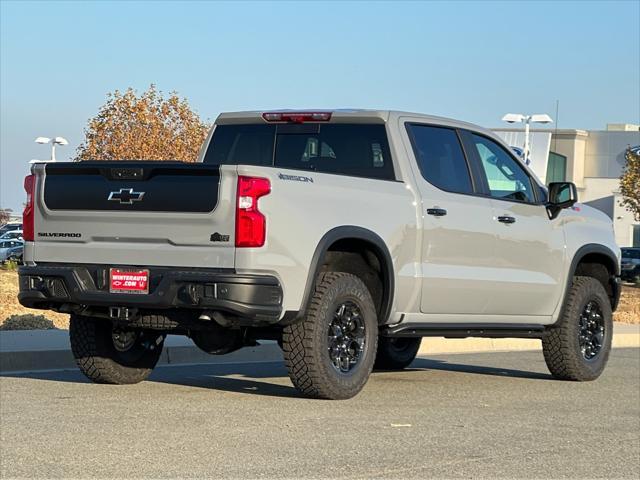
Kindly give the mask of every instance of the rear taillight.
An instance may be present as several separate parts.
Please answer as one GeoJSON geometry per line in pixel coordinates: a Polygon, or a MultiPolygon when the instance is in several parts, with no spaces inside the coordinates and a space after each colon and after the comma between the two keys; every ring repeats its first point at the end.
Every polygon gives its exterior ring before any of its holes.
{"type": "Polygon", "coordinates": [[[268,122],[287,122],[298,123],[311,122],[330,121],[332,114],[331,112],[266,112],[262,114],[263,119],[268,122]]]}
{"type": "Polygon", "coordinates": [[[260,247],[264,245],[266,234],[266,217],[258,210],[258,199],[271,191],[270,181],[265,178],[239,176],[237,190],[235,247],[260,247]]]}
{"type": "Polygon", "coordinates": [[[34,241],[34,210],[33,206],[34,202],[34,196],[35,176],[32,174],[26,176],[24,180],[24,187],[27,197],[23,212],[23,239],[26,241],[34,241]]]}

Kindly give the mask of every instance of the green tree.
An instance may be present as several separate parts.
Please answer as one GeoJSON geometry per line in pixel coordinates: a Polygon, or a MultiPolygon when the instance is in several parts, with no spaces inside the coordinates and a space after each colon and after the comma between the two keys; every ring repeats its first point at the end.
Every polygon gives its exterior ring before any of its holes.
{"type": "Polygon", "coordinates": [[[167,98],[152,84],[148,90],[139,95],[131,87],[123,93],[117,90],[107,95],[107,100],[94,118],[90,119],[85,132],[85,141],[78,147],[76,161],[89,160],[175,160],[189,162],[195,161],[209,129],[210,125],[202,121],[189,105],[186,99],[179,97],[176,92],[171,92],[167,98]]]}
{"type": "Polygon", "coordinates": [[[640,151],[636,150],[633,152],[629,146],[625,154],[626,164],[620,179],[620,190],[623,196],[622,205],[626,207],[633,214],[635,221],[640,221],[640,151]]]}

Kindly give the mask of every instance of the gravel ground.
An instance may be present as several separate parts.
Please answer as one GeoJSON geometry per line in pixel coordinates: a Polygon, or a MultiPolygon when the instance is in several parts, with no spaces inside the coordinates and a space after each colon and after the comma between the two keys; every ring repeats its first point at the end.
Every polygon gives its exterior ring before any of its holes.
{"type": "Polygon", "coordinates": [[[637,324],[640,323],[640,287],[627,286],[625,285],[622,289],[621,299],[617,310],[614,314],[614,321],[633,324],[637,324]]]}
{"type": "Polygon", "coordinates": [[[0,329],[34,329],[38,329],[55,328],[68,329],[69,319],[69,315],[49,311],[30,309],[26,308],[19,304],[17,297],[19,289],[17,272],[4,270],[0,270],[0,329]]]}
{"type": "Polygon", "coordinates": [[[452,355],[417,359],[408,371],[375,373],[359,397],[346,401],[320,401],[301,398],[290,384],[281,363],[157,368],[149,381],[129,387],[88,384],[77,371],[0,377],[0,473],[1,477],[203,478],[345,478],[640,478],[640,349],[614,350],[608,367],[600,379],[589,384],[551,380],[540,352],[452,355]]]}

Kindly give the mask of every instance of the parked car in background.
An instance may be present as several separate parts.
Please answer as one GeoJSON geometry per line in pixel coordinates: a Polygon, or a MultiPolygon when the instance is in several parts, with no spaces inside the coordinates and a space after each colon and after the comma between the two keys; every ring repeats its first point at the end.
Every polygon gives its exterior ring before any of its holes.
{"type": "Polygon", "coordinates": [[[624,280],[633,281],[635,278],[640,277],[640,247],[632,247],[630,248],[622,248],[621,251],[622,258],[621,259],[621,278],[624,280]]]}
{"type": "Polygon", "coordinates": [[[13,247],[9,249],[7,253],[7,257],[5,261],[13,261],[17,263],[21,264],[23,260],[24,245],[18,245],[20,246],[13,247]]]}
{"type": "Polygon", "coordinates": [[[8,240],[0,242],[0,262],[4,262],[8,260],[22,260],[24,243],[23,241],[15,239],[16,240],[8,240]]]}
{"type": "Polygon", "coordinates": [[[22,223],[7,223],[9,224],[2,225],[0,228],[0,236],[4,235],[7,232],[15,230],[22,230],[22,223]]]}
{"type": "Polygon", "coordinates": [[[23,239],[23,230],[21,229],[17,229],[13,230],[7,231],[1,235],[0,236],[0,241],[10,240],[17,239],[23,239]]]}

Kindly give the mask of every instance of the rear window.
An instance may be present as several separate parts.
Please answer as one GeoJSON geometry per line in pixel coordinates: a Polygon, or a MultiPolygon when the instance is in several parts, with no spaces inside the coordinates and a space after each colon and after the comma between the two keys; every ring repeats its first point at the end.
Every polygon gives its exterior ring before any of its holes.
{"type": "Polygon", "coordinates": [[[395,179],[386,133],[384,125],[362,124],[330,124],[306,123],[304,124],[285,124],[271,125],[265,124],[221,125],[217,126],[204,158],[204,163],[218,165],[247,165],[272,166],[290,169],[312,171],[391,180],[395,179]]]}

